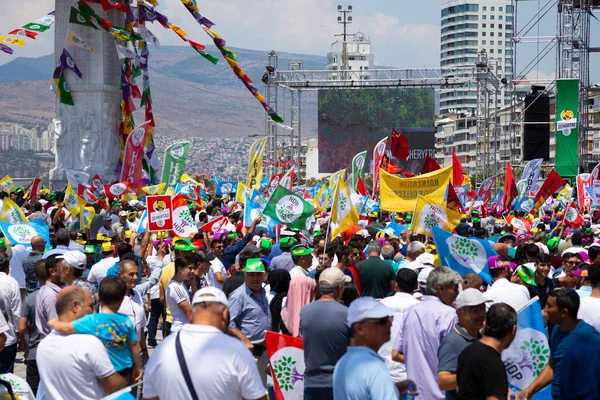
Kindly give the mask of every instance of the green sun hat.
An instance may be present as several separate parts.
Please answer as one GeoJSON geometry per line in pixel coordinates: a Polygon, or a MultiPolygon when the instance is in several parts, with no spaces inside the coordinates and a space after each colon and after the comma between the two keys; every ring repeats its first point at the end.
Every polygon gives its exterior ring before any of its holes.
{"type": "Polygon", "coordinates": [[[238,237],[238,234],[235,232],[230,232],[228,235],[228,239],[231,240],[232,240],[238,237]]]}
{"type": "Polygon", "coordinates": [[[96,253],[94,245],[86,245],[83,251],[84,254],[94,254],[96,253]]]}
{"type": "Polygon", "coordinates": [[[263,263],[260,258],[253,258],[247,260],[244,272],[248,273],[252,273],[259,272],[263,273],[266,271],[263,263]]]}
{"type": "Polygon", "coordinates": [[[546,246],[547,246],[549,251],[553,251],[557,249],[559,245],[560,241],[560,237],[552,237],[547,241],[546,246]]]}
{"type": "Polygon", "coordinates": [[[291,249],[291,253],[292,257],[304,256],[309,255],[315,250],[303,244],[298,244],[291,249]]]}
{"type": "Polygon", "coordinates": [[[272,244],[271,240],[265,238],[258,240],[258,248],[262,250],[269,250],[272,248],[272,244]]]}
{"type": "Polygon", "coordinates": [[[535,280],[535,273],[529,268],[523,265],[518,267],[515,271],[516,274],[527,284],[532,286],[537,287],[537,284],[535,280]]]}
{"type": "Polygon", "coordinates": [[[283,248],[290,248],[295,245],[295,241],[294,237],[285,237],[280,240],[280,247],[283,248]]]}
{"type": "Polygon", "coordinates": [[[192,243],[189,239],[185,238],[179,238],[181,239],[177,240],[173,247],[174,251],[192,251],[196,250],[196,246],[192,244],[192,243]]]}
{"type": "Polygon", "coordinates": [[[408,223],[410,223],[412,221],[412,217],[411,214],[407,214],[405,217],[405,221],[408,223]]]}

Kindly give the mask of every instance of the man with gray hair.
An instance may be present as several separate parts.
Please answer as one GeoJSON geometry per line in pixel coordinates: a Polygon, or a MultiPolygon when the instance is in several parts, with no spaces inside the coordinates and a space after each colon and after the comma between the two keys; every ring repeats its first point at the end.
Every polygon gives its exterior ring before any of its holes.
{"type": "Polygon", "coordinates": [[[422,242],[418,241],[412,241],[407,245],[406,259],[407,263],[405,265],[401,265],[400,268],[408,268],[412,270],[416,270],[421,268],[424,266],[419,262],[415,260],[422,254],[425,253],[426,247],[422,242]]]}
{"type": "Polygon", "coordinates": [[[392,266],[388,263],[382,260],[380,256],[382,245],[377,241],[372,241],[367,245],[368,253],[368,258],[358,263],[357,266],[360,274],[361,296],[370,296],[379,299],[386,297],[389,292],[393,291],[394,285],[394,271],[392,266]]]}
{"type": "Polygon", "coordinates": [[[395,251],[394,247],[390,244],[385,244],[381,249],[381,256],[385,262],[391,265],[393,269],[394,274],[396,274],[398,270],[398,263],[394,262],[395,251]]]}
{"type": "Polygon", "coordinates": [[[437,351],[443,338],[451,332],[457,321],[456,311],[451,307],[458,294],[459,286],[462,282],[461,275],[447,267],[439,267],[431,271],[427,279],[425,295],[420,303],[408,309],[405,314],[402,325],[395,339],[392,354],[392,360],[406,364],[407,378],[416,382],[420,395],[425,399],[444,400],[445,396],[438,386],[438,356],[437,351]]]}
{"type": "Polygon", "coordinates": [[[229,310],[227,297],[221,290],[213,287],[207,287],[197,291],[193,297],[191,310],[188,316],[192,323],[183,325],[180,331],[165,338],[152,354],[146,368],[143,392],[143,398],[155,400],[164,399],[192,399],[196,398],[219,399],[266,399],[266,390],[263,385],[252,354],[242,342],[226,333],[229,325],[229,310]]]}
{"type": "Polygon", "coordinates": [[[344,289],[344,284],[351,281],[349,276],[344,274],[339,268],[327,268],[320,274],[318,283],[321,296],[318,300],[303,307],[300,312],[300,328],[304,343],[304,359],[306,368],[304,372],[304,400],[326,400],[333,399],[333,374],[334,368],[339,359],[346,353],[350,338],[350,331],[347,321],[348,308],[340,303],[344,289]],[[327,316],[327,323],[323,323],[323,316],[327,316]]]}

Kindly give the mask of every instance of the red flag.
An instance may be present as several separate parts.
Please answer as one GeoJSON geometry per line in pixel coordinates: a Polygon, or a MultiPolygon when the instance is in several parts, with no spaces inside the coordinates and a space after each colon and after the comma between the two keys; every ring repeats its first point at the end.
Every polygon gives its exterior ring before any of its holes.
{"type": "Polygon", "coordinates": [[[30,191],[30,197],[33,199],[38,199],[40,196],[40,191],[42,186],[42,182],[40,178],[35,178],[31,186],[30,191]]]}
{"type": "Polygon", "coordinates": [[[144,145],[148,129],[150,125],[151,121],[147,121],[134,129],[128,136],[125,146],[123,161],[123,165],[121,173],[121,181],[126,182],[124,181],[130,182],[131,188],[136,188],[141,187],[142,181],[142,161],[144,157],[144,145]]]}
{"type": "Polygon", "coordinates": [[[93,194],[90,190],[81,184],[78,184],[77,190],[78,196],[84,199],[88,204],[99,203],[102,208],[106,208],[106,203],[93,194]]]}
{"type": "Polygon", "coordinates": [[[267,331],[265,345],[273,378],[275,396],[275,400],[284,400],[285,398],[297,398],[294,393],[303,393],[304,383],[303,374],[299,371],[304,371],[304,355],[303,340],[300,338],[267,331]],[[292,397],[289,397],[288,393],[292,393],[292,397]]]}
{"type": "Polygon", "coordinates": [[[367,192],[365,185],[362,179],[359,174],[358,178],[357,187],[357,193],[363,196],[367,196],[368,195],[367,192]]]}
{"type": "Polygon", "coordinates": [[[413,173],[395,165],[388,157],[388,156],[384,154],[382,161],[381,168],[385,170],[387,172],[394,175],[399,174],[403,175],[403,176],[408,178],[416,176],[413,173]]]}
{"type": "Polygon", "coordinates": [[[462,214],[465,213],[464,209],[453,186],[449,184],[447,189],[446,204],[447,208],[451,209],[458,212],[462,214]]]}
{"type": "Polygon", "coordinates": [[[441,167],[436,161],[436,160],[427,154],[425,159],[421,170],[421,174],[425,174],[431,172],[441,169],[441,167]]]}
{"type": "Polygon", "coordinates": [[[38,33],[24,29],[20,28],[17,29],[15,29],[8,33],[9,35],[13,35],[24,36],[35,40],[38,33]]]}
{"type": "Polygon", "coordinates": [[[508,210],[513,200],[518,196],[518,192],[513,172],[509,163],[507,161],[506,165],[506,169],[504,187],[504,192],[502,201],[502,205],[504,210],[508,210]]]}
{"type": "Polygon", "coordinates": [[[496,180],[496,176],[488,178],[480,185],[478,196],[482,199],[483,202],[487,204],[490,198],[491,194],[491,190],[492,186],[494,186],[496,180]]]}
{"type": "Polygon", "coordinates": [[[409,147],[408,138],[401,133],[396,131],[392,127],[392,131],[390,137],[390,149],[393,157],[400,160],[407,160],[409,153],[409,147]]]}
{"type": "Polygon", "coordinates": [[[512,225],[514,230],[515,230],[520,234],[524,234],[530,232],[531,228],[531,221],[527,220],[527,219],[510,216],[505,218],[506,222],[511,225],[512,225]]]}
{"type": "Polygon", "coordinates": [[[227,217],[223,216],[214,219],[206,224],[202,225],[199,229],[205,231],[214,233],[218,231],[221,227],[225,225],[228,221],[227,217]]]}
{"type": "Polygon", "coordinates": [[[292,190],[295,177],[295,170],[293,165],[285,174],[281,179],[280,184],[286,188],[290,190],[292,190]]]}
{"type": "Polygon", "coordinates": [[[379,172],[383,158],[386,149],[387,143],[388,138],[387,137],[383,139],[375,146],[373,156],[373,195],[379,192],[380,183],[379,172]]]}
{"type": "Polygon", "coordinates": [[[202,50],[202,51],[206,49],[205,45],[204,45],[200,43],[195,42],[189,39],[187,39],[187,40],[193,48],[198,50],[202,50]]]}
{"type": "Polygon", "coordinates": [[[117,198],[126,193],[128,188],[130,184],[130,182],[119,182],[112,184],[108,185],[104,185],[104,189],[106,197],[109,198],[117,198]]]}
{"type": "Polygon", "coordinates": [[[463,186],[463,176],[465,173],[461,163],[457,155],[456,154],[454,149],[452,149],[452,167],[453,167],[451,184],[454,186],[463,186]]]}
{"type": "Polygon", "coordinates": [[[123,12],[127,12],[127,5],[123,4],[117,0],[100,0],[100,3],[102,7],[105,11],[116,9],[123,12]]]}
{"type": "Polygon", "coordinates": [[[542,186],[537,193],[535,199],[535,208],[537,209],[544,203],[546,199],[550,197],[566,183],[558,173],[553,169],[548,175],[542,186]]]}

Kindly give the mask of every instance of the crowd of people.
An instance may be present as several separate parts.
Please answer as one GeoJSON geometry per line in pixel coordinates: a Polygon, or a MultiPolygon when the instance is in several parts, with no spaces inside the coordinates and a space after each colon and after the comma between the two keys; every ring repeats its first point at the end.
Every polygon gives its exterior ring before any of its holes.
{"type": "MultiPolygon", "coordinates": [[[[380,212],[363,218],[336,238],[328,238],[330,220],[326,212],[316,216],[316,224],[305,232],[282,227],[274,238],[258,216],[247,228],[233,198],[212,197],[203,207],[189,207],[198,227],[224,215],[228,221],[216,232],[201,231],[189,237],[174,237],[171,232],[137,232],[145,205],[143,201],[108,201],[105,208],[93,203],[96,213],[89,230],[82,230],[79,220],[64,208],[62,193],[46,193],[30,202],[22,191],[9,194],[31,219],[39,219],[50,227],[50,243],[42,236],[32,236],[30,246],[16,245],[0,238],[0,379],[26,399],[42,394],[47,399],[98,399],[127,387],[147,399],[273,399],[277,385],[266,347],[266,331],[302,338],[304,351],[303,399],[465,399],[528,398],[550,386],[553,399],[600,399],[600,219],[586,214],[581,228],[571,229],[552,212],[532,221],[532,232],[519,232],[504,219],[466,215],[455,231],[461,235],[488,240],[497,254],[489,258],[486,265],[493,282],[485,282],[477,272],[462,275],[441,263],[432,239],[411,232],[410,214],[380,212]],[[518,334],[518,312],[537,297],[543,310],[549,351],[544,368],[529,386],[515,394],[501,356],[518,334]],[[18,351],[22,351],[27,368],[25,381],[13,374],[18,351]],[[392,222],[404,226],[400,235],[386,228],[392,222]]],[[[0,191],[0,203],[8,194],[0,191]]]]}

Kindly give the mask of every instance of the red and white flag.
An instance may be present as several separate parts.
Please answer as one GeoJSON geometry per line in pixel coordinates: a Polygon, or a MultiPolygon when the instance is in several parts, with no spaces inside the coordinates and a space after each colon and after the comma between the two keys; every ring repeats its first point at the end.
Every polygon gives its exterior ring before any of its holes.
{"type": "Polygon", "coordinates": [[[84,199],[89,204],[99,203],[102,208],[106,208],[106,203],[95,195],[87,188],[79,183],[77,190],[78,196],[84,199]]]}
{"type": "Polygon", "coordinates": [[[93,178],[92,177],[91,183],[93,190],[93,191],[97,191],[99,192],[103,190],[104,184],[102,180],[97,173],[93,178]]]}
{"type": "Polygon", "coordinates": [[[198,232],[198,229],[192,216],[183,195],[176,195],[172,201],[172,216],[173,226],[172,230],[176,236],[186,238],[193,234],[198,232]]]}
{"type": "Polygon", "coordinates": [[[130,184],[130,182],[120,182],[108,185],[104,185],[104,189],[106,197],[111,198],[117,198],[126,193],[130,184]]]}
{"type": "Polygon", "coordinates": [[[206,224],[202,225],[200,229],[207,232],[212,232],[213,234],[218,231],[221,227],[225,225],[228,221],[227,217],[223,216],[216,218],[206,224]]]}
{"type": "Polygon", "coordinates": [[[381,166],[384,157],[387,144],[387,137],[383,139],[375,146],[373,156],[373,196],[379,192],[380,185],[379,170],[381,166]]]}
{"type": "Polygon", "coordinates": [[[285,173],[285,175],[281,178],[280,185],[286,188],[287,189],[292,190],[295,177],[294,165],[285,173]]]}
{"type": "Polygon", "coordinates": [[[30,196],[33,200],[33,198],[38,199],[40,196],[40,191],[42,186],[42,182],[40,178],[35,178],[31,186],[30,192],[30,196]]]}
{"type": "Polygon", "coordinates": [[[572,227],[576,229],[583,225],[584,221],[579,212],[577,208],[577,203],[573,202],[569,202],[565,211],[565,215],[564,217],[567,224],[572,227]]]}
{"type": "Polygon", "coordinates": [[[142,186],[142,161],[144,157],[144,145],[148,129],[150,125],[151,121],[147,121],[136,127],[128,136],[125,146],[122,171],[121,172],[121,182],[129,182],[132,188],[137,188],[142,186]]]}
{"type": "Polygon", "coordinates": [[[304,370],[305,372],[303,339],[268,331],[266,333],[266,349],[269,359],[271,373],[274,382],[275,400],[301,400],[304,396],[304,370]]]}

